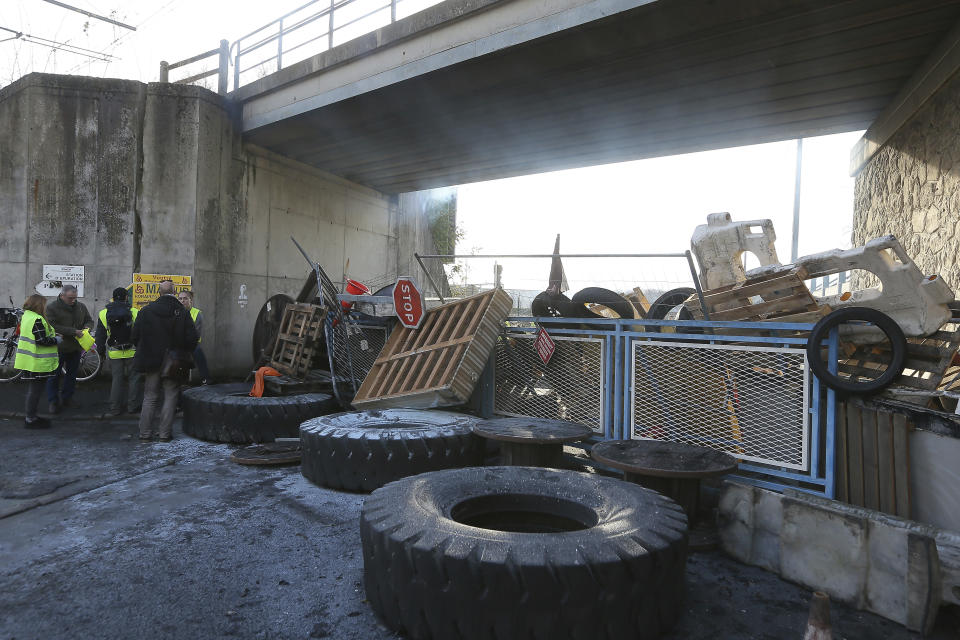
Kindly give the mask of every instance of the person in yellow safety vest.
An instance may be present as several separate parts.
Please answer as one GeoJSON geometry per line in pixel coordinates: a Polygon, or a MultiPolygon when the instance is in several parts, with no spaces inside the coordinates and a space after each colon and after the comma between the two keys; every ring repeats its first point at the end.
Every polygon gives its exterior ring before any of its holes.
{"type": "Polygon", "coordinates": [[[127,302],[127,290],[119,286],[113,292],[113,299],[99,314],[95,338],[98,350],[102,358],[105,352],[110,364],[111,378],[110,409],[107,415],[119,417],[125,404],[128,413],[138,413],[142,402],[143,386],[143,376],[133,368],[133,360],[136,350],[131,337],[133,324],[137,317],[138,311],[127,302]]]}
{"type": "Polygon", "coordinates": [[[62,342],[62,337],[57,335],[54,329],[44,316],[46,308],[46,299],[41,294],[33,294],[26,299],[23,305],[24,313],[20,322],[20,333],[14,365],[15,368],[24,372],[22,378],[27,384],[25,415],[25,429],[47,428],[51,426],[49,419],[38,417],[37,410],[40,398],[44,391],[47,379],[55,374],[59,367],[58,345],[62,342]]]}
{"type": "MultiPolygon", "coordinates": [[[[203,319],[202,312],[199,308],[193,306],[193,302],[194,294],[192,290],[183,290],[178,293],[178,299],[181,303],[189,312],[194,323],[197,332],[202,342],[202,323],[203,319]]],[[[194,352],[194,361],[198,370],[202,385],[208,384],[209,372],[207,362],[203,351],[199,342],[194,352]]]]}

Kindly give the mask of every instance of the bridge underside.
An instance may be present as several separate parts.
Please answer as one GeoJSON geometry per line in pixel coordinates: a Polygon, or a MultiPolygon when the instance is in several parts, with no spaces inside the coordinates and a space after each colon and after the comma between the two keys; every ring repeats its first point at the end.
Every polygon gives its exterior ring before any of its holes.
{"type": "Polygon", "coordinates": [[[958,0],[661,0],[596,21],[466,61],[247,131],[244,138],[284,155],[389,194],[562,169],[863,129],[868,127],[960,20],[958,0]]]}

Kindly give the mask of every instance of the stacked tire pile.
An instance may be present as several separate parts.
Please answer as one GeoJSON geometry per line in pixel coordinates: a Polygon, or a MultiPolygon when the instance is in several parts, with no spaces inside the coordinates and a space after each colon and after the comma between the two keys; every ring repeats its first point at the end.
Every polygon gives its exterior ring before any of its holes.
{"type": "Polygon", "coordinates": [[[364,502],[360,523],[365,587],[369,603],[384,624],[412,638],[655,638],[672,628],[682,611],[687,543],[687,521],[683,510],[669,499],[634,484],[592,474],[528,467],[481,467],[485,444],[471,430],[478,419],[453,412],[392,409],[329,415],[305,421],[300,429],[303,476],[318,485],[339,490],[373,492],[364,502]]]}

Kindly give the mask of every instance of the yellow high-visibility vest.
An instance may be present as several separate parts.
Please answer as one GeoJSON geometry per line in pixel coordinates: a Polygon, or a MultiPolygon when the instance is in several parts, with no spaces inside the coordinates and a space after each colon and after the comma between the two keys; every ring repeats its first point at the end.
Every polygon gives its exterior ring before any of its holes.
{"type": "MultiPolygon", "coordinates": [[[[192,320],[196,323],[197,318],[201,311],[198,307],[191,307],[190,313],[192,320]]],[[[202,340],[202,335],[198,340],[198,345],[202,340]]]]}
{"type": "MultiPolygon", "coordinates": [[[[128,349],[121,349],[107,345],[107,353],[109,359],[126,359],[134,357],[136,349],[132,346],[128,349]]],[[[99,318],[107,333],[108,341],[110,336],[110,329],[106,319],[107,309],[105,308],[99,312],[99,318]]],[[[131,307],[131,315],[132,313],[131,325],[135,322],[138,313],[138,309],[131,307]]]]}
{"type": "Polygon", "coordinates": [[[19,338],[14,365],[15,369],[31,372],[42,373],[55,371],[59,365],[59,358],[57,345],[43,346],[37,344],[33,335],[33,328],[37,319],[41,320],[46,336],[53,338],[56,334],[52,326],[41,315],[29,310],[25,310],[21,320],[20,329],[21,333],[19,338]]]}

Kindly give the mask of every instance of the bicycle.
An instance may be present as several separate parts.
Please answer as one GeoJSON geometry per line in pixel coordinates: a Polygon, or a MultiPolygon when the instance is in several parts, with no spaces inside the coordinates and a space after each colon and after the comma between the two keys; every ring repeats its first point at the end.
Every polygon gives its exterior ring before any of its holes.
{"type": "Polygon", "coordinates": [[[11,308],[0,308],[0,383],[11,382],[21,377],[22,371],[15,369],[14,366],[20,332],[20,320],[23,314],[23,309],[13,306],[13,299],[10,298],[11,308]]]}

